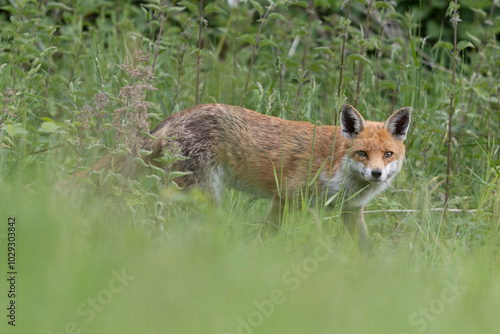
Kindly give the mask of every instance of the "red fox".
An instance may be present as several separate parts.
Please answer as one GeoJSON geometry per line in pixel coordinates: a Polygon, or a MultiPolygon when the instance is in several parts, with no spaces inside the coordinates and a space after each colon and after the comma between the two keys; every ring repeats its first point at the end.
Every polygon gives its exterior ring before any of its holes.
{"type": "Polygon", "coordinates": [[[180,153],[188,159],[175,162],[173,169],[190,173],[175,179],[178,185],[184,188],[199,187],[217,198],[225,187],[231,187],[257,195],[272,198],[272,205],[267,218],[279,224],[287,196],[296,196],[307,191],[319,200],[333,204],[337,201],[346,200],[341,215],[351,233],[357,232],[362,242],[368,237],[363,215],[364,206],[377,194],[386,188],[400,170],[405,156],[404,142],[410,123],[410,111],[408,107],[399,109],[383,123],[366,121],[354,107],[345,104],[341,109],[340,126],[316,126],[310,123],[284,120],[239,107],[220,104],[209,104],[198,106],[173,114],[151,131],[151,135],[157,139],[144,138],[143,149],[153,152],[144,159],[147,163],[159,166],[155,159],[161,157],[173,138],[181,148],[180,153]],[[341,191],[345,192],[344,196],[335,196],[341,191]]]}

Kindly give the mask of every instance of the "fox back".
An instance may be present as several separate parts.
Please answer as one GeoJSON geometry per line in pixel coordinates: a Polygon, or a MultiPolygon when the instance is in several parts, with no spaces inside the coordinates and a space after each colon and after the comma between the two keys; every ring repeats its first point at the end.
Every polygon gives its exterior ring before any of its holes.
{"type": "Polygon", "coordinates": [[[409,108],[403,108],[397,111],[385,122],[366,122],[352,106],[343,106],[341,116],[341,127],[327,126],[318,126],[305,122],[289,121],[255,112],[241,107],[216,104],[198,106],[173,114],[156,127],[151,133],[157,140],[147,140],[143,148],[153,151],[149,159],[152,164],[175,139],[175,144],[181,147],[180,153],[189,159],[177,162],[174,169],[192,173],[176,179],[179,186],[186,188],[197,186],[218,197],[223,187],[232,187],[258,195],[271,197],[276,195],[295,194],[308,188],[313,189],[315,194],[331,196],[345,187],[347,198],[359,192],[352,200],[352,206],[363,206],[374,195],[385,188],[401,168],[405,153],[404,141],[410,120],[409,108]]]}

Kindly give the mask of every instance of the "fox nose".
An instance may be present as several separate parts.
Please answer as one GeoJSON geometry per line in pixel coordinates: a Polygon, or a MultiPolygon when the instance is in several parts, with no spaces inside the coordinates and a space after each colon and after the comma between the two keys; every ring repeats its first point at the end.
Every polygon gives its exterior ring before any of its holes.
{"type": "Polygon", "coordinates": [[[375,169],[371,171],[371,174],[373,177],[378,179],[380,176],[381,178],[382,172],[380,169],[375,169]]]}

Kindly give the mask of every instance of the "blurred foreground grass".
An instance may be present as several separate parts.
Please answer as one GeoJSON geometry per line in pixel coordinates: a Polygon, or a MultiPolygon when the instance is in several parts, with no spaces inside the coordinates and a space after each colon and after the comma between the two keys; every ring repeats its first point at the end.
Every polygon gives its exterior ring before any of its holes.
{"type": "MultiPolygon", "coordinates": [[[[7,217],[15,215],[17,223],[18,306],[16,327],[10,331],[21,333],[375,333],[497,333],[500,323],[497,313],[500,306],[500,275],[495,234],[485,235],[485,243],[473,251],[460,251],[461,247],[451,247],[446,251],[436,248],[437,256],[433,258],[420,249],[410,250],[408,241],[376,245],[373,256],[369,259],[359,256],[348,237],[332,236],[317,229],[297,232],[297,227],[289,227],[277,234],[263,237],[249,225],[243,210],[226,214],[220,210],[205,209],[204,216],[178,217],[163,231],[137,225],[126,215],[109,211],[108,203],[101,198],[89,198],[84,206],[81,197],[60,193],[48,186],[31,190],[13,182],[2,183],[0,208],[2,222],[1,259],[6,259],[5,234],[7,217]]],[[[0,288],[4,297],[7,288],[6,280],[2,280],[0,288]]],[[[2,323],[3,333],[7,326],[4,316],[2,323]]]]}

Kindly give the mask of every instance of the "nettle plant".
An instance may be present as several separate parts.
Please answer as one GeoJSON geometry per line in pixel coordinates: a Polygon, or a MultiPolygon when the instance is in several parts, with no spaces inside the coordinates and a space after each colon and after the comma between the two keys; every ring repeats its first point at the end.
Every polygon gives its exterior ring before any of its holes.
{"type": "MultiPolygon", "coordinates": [[[[102,151],[113,156],[116,166],[112,163],[109,169],[93,171],[91,166],[84,169],[90,168],[90,184],[100,191],[114,195],[117,205],[126,205],[133,213],[137,221],[159,223],[164,222],[169,212],[162,197],[161,187],[178,188],[173,179],[179,175],[175,172],[171,172],[171,167],[177,160],[184,159],[180,154],[180,147],[171,146],[159,160],[166,168],[160,168],[145,164],[141,156],[152,153],[142,149],[142,141],[145,136],[152,138],[149,132],[148,110],[153,107],[153,103],[145,100],[148,93],[156,90],[152,83],[155,78],[152,71],[152,66],[148,65],[150,54],[146,55],[143,51],[135,50],[132,62],[125,58],[125,63],[120,66],[126,75],[122,79],[123,85],[116,97],[104,92],[96,93],[90,104],[84,105],[78,116],[77,121],[72,124],[76,131],[73,143],[78,149],[78,156],[83,152],[88,156],[102,151]],[[109,141],[113,144],[108,147],[101,138],[106,134],[112,137],[109,141]],[[115,106],[114,110],[110,111],[111,104],[115,106]]],[[[78,159],[74,173],[78,170],[81,161],[78,159]]]]}

